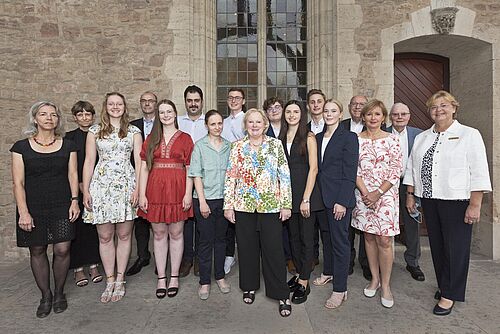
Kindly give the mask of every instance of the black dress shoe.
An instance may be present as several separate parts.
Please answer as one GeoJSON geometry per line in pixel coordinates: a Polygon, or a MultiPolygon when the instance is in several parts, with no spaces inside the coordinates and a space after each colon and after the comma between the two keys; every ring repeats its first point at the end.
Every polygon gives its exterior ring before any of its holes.
{"type": "Polygon", "coordinates": [[[143,267],[149,265],[150,261],[151,260],[147,259],[138,258],[131,267],[127,270],[126,274],[127,276],[131,276],[136,274],[140,272],[143,267]]]}
{"type": "Polygon", "coordinates": [[[442,290],[438,289],[435,294],[434,297],[435,300],[440,300],[441,298],[441,291],[442,290]]]}
{"type": "Polygon", "coordinates": [[[409,265],[407,265],[406,268],[407,271],[409,271],[413,279],[417,280],[418,281],[425,281],[425,276],[419,266],[414,267],[409,265]]]}
{"type": "Polygon", "coordinates": [[[61,295],[56,294],[54,297],[53,305],[53,309],[54,313],[60,313],[64,312],[67,308],[68,306],[65,294],[61,294],[61,295]]]}
{"type": "Polygon", "coordinates": [[[193,262],[191,261],[184,261],[184,259],[181,263],[181,265],[179,271],[179,277],[185,277],[189,275],[192,265],[193,267],[193,262]]]}
{"type": "Polygon", "coordinates": [[[450,314],[453,308],[454,304],[454,301],[450,308],[447,309],[440,307],[438,303],[435,306],[433,310],[433,314],[440,316],[445,316],[450,314]]]}
{"type": "Polygon", "coordinates": [[[52,300],[53,298],[51,293],[47,296],[42,298],[36,312],[36,316],[39,318],[43,318],[47,317],[50,313],[52,308],[52,300]]]}
{"type": "Polygon", "coordinates": [[[369,267],[363,267],[362,269],[363,271],[363,275],[366,280],[371,281],[372,279],[372,275],[369,267]]]}
{"type": "Polygon", "coordinates": [[[298,287],[300,284],[298,282],[298,276],[295,275],[287,282],[289,289],[290,292],[294,292],[298,287]]]}
{"type": "Polygon", "coordinates": [[[293,293],[292,298],[292,303],[296,304],[300,304],[305,302],[307,299],[307,297],[310,292],[310,287],[309,283],[305,288],[302,284],[296,283],[298,284],[298,286],[293,293]]]}

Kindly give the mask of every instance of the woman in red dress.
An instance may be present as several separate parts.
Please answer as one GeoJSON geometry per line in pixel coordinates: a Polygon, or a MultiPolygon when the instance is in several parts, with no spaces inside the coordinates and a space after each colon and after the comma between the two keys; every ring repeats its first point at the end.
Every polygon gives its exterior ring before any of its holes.
{"type": "Polygon", "coordinates": [[[194,145],[190,136],[178,130],[176,105],[168,99],[158,102],[152,131],[144,143],[141,152],[141,165],[139,189],[139,206],[138,215],[151,222],[154,235],[154,247],[155,259],[158,275],[156,294],[157,298],[173,297],[177,294],[179,285],[178,280],[178,274],[183,252],[183,225],[185,220],[193,216],[192,204],[192,181],[187,175],[191,155],[194,145]],[[166,266],[168,250],[170,250],[171,275],[168,289],[166,289],[166,266]]]}

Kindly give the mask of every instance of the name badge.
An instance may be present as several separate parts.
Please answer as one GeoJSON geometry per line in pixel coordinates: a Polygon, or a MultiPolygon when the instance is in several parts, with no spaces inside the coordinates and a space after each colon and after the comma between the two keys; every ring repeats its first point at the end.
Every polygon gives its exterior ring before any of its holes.
{"type": "Polygon", "coordinates": [[[449,137],[448,140],[457,140],[460,138],[458,137],[449,137]]]}

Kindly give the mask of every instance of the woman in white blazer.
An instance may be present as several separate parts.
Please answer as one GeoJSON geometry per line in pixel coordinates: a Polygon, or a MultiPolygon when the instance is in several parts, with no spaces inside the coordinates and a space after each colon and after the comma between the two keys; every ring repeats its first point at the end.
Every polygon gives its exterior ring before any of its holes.
{"type": "Polygon", "coordinates": [[[464,301],[469,264],[472,224],[479,222],[483,193],[491,191],[491,186],[485,148],[481,135],[478,130],[461,124],[455,119],[459,105],[455,97],[445,91],[439,91],[430,97],[426,104],[434,123],[432,127],[417,136],[409,159],[403,183],[408,185],[406,206],[410,212],[415,212],[415,196],[421,198],[427,227],[433,261],[438,287],[435,298],[439,300],[432,312],[437,315],[449,315],[456,301],[464,301]]]}

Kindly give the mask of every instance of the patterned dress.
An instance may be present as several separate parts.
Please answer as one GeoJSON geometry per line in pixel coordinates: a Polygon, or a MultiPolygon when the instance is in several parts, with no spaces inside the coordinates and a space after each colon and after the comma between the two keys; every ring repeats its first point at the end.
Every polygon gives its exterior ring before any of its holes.
{"type": "Polygon", "coordinates": [[[393,185],[379,200],[374,207],[369,208],[363,203],[360,191],[355,188],[356,206],[353,210],[351,225],[355,228],[368,233],[383,236],[392,236],[400,234],[399,223],[399,195],[398,191],[402,166],[402,152],[398,138],[394,135],[390,134],[388,137],[375,140],[366,139],[359,137],[359,159],[357,176],[362,178],[369,192],[376,190],[384,181],[388,181],[393,185]]]}
{"type": "Polygon", "coordinates": [[[132,220],[137,217],[136,209],[132,207],[130,201],[131,195],[135,189],[135,172],[130,160],[131,154],[133,150],[133,138],[136,133],[140,134],[140,130],[133,125],[129,125],[126,137],[120,139],[118,136],[118,131],[114,131],[108,138],[98,138],[97,135],[100,129],[100,125],[93,125],[88,131],[96,136],[96,144],[99,161],[95,167],[89,189],[92,199],[92,212],[85,210],[83,217],[84,222],[93,224],[116,223],[132,220]]]}

